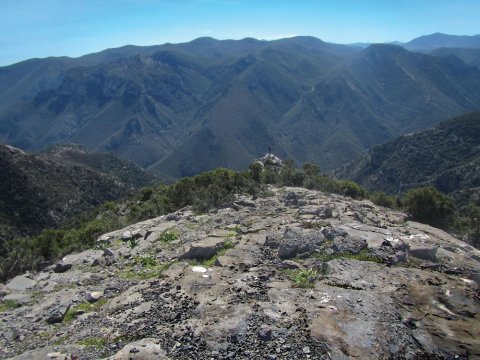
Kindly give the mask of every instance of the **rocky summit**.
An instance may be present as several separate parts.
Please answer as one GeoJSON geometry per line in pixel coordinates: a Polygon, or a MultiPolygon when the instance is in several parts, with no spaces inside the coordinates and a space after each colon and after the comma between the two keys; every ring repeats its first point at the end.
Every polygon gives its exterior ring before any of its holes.
{"type": "Polygon", "coordinates": [[[14,278],[0,288],[0,357],[18,359],[346,359],[468,359],[480,357],[479,285],[480,279],[480,251],[435,228],[406,220],[406,214],[377,206],[372,203],[300,188],[271,188],[269,196],[260,198],[241,197],[207,214],[197,215],[188,208],[102,235],[96,248],[71,255],[35,274],[29,273],[14,278]]]}

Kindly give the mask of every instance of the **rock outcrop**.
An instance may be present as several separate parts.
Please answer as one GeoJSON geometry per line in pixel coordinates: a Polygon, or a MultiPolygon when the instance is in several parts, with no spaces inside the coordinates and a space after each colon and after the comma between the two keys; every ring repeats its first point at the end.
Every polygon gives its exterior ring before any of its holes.
{"type": "Polygon", "coordinates": [[[272,189],[270,197],[234,202],[204,215],[196,215],[187,208],[172,214],[142,222],[99,237],[99,250],[94,249],[64,257],[62,264],[72,264],[71,268],[58,273],[53,265],[43,272],[18,276],[0,288],[0,357],[19,359],[286,359],[427,359],[480,358],[479,284],[480,280],[480,252],[440,230],[414,222],[405,222],[405,215],[370,203],[298,188],[272,189]],[[135,243],[123,238],[126,232],[138,234],[135,243]]]}

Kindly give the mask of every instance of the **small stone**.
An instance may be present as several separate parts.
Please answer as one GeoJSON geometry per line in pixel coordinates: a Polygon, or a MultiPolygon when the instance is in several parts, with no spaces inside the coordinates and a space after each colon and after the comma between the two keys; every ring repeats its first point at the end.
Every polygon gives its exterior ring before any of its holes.
{"type": "Polygon", "coordinates": [[[302,350],[304,354],[310,354],[311,350],[310,352],[310,347],[308,346],[304,346],[302,350]]]}
{"type": "Polygon", "coordinates": [[[99,291],[89,292],[88,291],[85,293],[85,297],[88,302],[92,303],[97,301],[102,297],[104,296],[104,293],[99,291]]]}
{"type": "Polygon", "coordinates": [[[285,260],[280,263],[279,267],[283,269],[297,269],[301,268],[301,265],[298,263],[292,260],[285,260]]]}
{"type": "Polygon", "coordinates": [[[262,326],[258,333],[259,338],[264,341],[271,341],[272,339],[272,331],[269,327],[265,326],[262,326]]]}
{"type": "Polygon", "coordinates": [[[103,251],[103,256],[110,257],[115,257],[115,256],[114,252],[110,249],[108,248],[104,248],[103,251]]]}
{"type": "Polygon", "coordinates": [[[268,235],[266,236],[265,245],[272,249],[274,249],[278,248],[280,244],[279,240],[275,237],[271,235],[268,235]]]}

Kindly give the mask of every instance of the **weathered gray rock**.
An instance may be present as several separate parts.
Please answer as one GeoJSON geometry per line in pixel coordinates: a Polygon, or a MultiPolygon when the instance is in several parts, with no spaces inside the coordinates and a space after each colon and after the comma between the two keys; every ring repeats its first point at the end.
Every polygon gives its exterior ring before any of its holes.
{"type": "Polygon", "coordinates": [[[232,267],[250,268],[258,265],[261,261],[258,249],[254,248],[253,249],[246,246],[242,246],[240,247],[227,250],[226,254],[222,256],[218,257],[215,263],[216,266],[234,268],[232,267]]]}
{"type": "Polygon", "coordinates": [[[224,245],[226,240],[222,238],[209,237],[191,245],[186,252],[179,257],[180,259],[184,259],[205,260],[210,258],[214,256],[224,245]]]}
{"type": "Polygon", "coordinates": [[[434,245],[424,244],[426,245],[418,244],[412,244],[410,247],[409,253],[410,255],[419,259],[435,262],[437,262],[437,257],[436,255],[438,247],[434,245]]]}
{"type": "Polygon", "coordinates": [[[315,206],[309,205],[311,206],[305,206],[299,209],[299,215],[310,215],[323,219],[331,218],[332,216],[332,209],[331,207],[322,205],[323,206],[315,206]]]}
{"type": "Polygon", "coordinates": [[[24,291],[35,286],[37,282],[36,281],[31,279],[24,275],[18,275],[12,279],[5,285],[5,289],[7,290],[16,291],[24,291]]]}
{"type": "Polygon", "coordinates": [[[10,360],[70,360],[75,358],[80,359],[77,355],[81,352],[84,346],[72,345],[59,345],[55,346],[49,346],[41,349],[28,351],[20,355],[10,358],[10,360]]]}
{"type": "Polygon", "coordinates": [[[115,257],[115,253],[109,248],[104,248],[103,251],[103,256],[106,257],[115,257]]]}
{"type": "Polygon", "coordinates": [[[131,238],[136,239],[144,239],[147,235],[147,231],[141,228],[139,229],[137,229],[131,232],[131,238]]]}
{"type": "Polygon", "coordinates": [[[344,229],[343,229],[335,227],[326,227],[322,229],[322,234],[324,235],[326,239],[331,241],[337,238],[343,238],[349,235],[348,234],[344,229]]]}
{"type": "Polygon", "coordinates": [[[468,351],[471,358],[480,358],[478,283],[480,279],[480,252],[438,229],[414,222],[398,224],[396,212],[336,195],[292,187],[285,189],[270,188],[272,196],[255,199],[255,207],[238,206],[238,210],[219,211],[195,217],[187,208],[173,215],[148,220],[108,234],[111,252],[84,252],[64,258],[75,266],[65,273],[40,272],[12,282],[13,291],[3,286],[5,296],[15,302],[5,304],[0,315],[0,358],[10,358],[24,351],[56,343],[101,343],[106,340],[105,346],[81,346],[71,351],[64,347],[45,347],[46,352],[26,352],[21,359],[47,359],[47,354],[82,359],[98,359],[105,350],[113,354],[131,341],[132,336],[146,338],[145,343],[133,342],[110,359],[164,358],[181,359],[378,359],[428,359],[440,354],[448,359],[468,351]],[[60,322],[67,308],[58,304],[84,304],[87,291],[104,290],[106,301],[91,311],[76,307],[76,319],[52,327],[45,321],[51,316],[51,322],[60,322]],[[409,245],[414,249],[437,246],[436,263],[429,260],[401,263],[409,254],[409,245]],[[180,255],[202,259],[210,257],[225,247],[222,241],[235,241],[235,246],[219,255],[215,265],[194,266],[185,261],[177,261],[180,255]],[[119,240],[123,232],[143,229],[151,234],[133,249],[119,240]],[[85,267],[82,259],[100,256],[102,262],[117,255],[115,267],[85,267]],[[356,251],[364,246],[363,238],[368,244],[368,253],[382,258],[383,262],[367,257],[344,256],[343,252],[356,251]],[[159,234],[173,226],[179,238],[171,242],[157,241],[159,234]],[[282,197],[286,190],[299,200],[294,207],[285,206],[282,197]],[[319,209],[325,206],[331,207],[333,216],[324,221],[319,209]],[[315,209],[312,213],[299,216],[299,209],[315,209]],[[179,221],[166,223],[166,218],[175,218],[179,221]],[[27,299],[19,308],[17,299],[27,299]],[[287,258],[279,259],[282,250],[287,258]]]}
{"type": "Polygon", "coordinates": [[[280,245],[280,241],[276,236],[272,235],[267,235],[265,241],[265,245],[272,249],[277,249],[280,245]]]}
{"type": "Polygon", "coordinates": [[[368,248],[368,244],[365,238],[358,236],[350,236],[347,231],[341,228],[335,227],[326,227],[322,229],[322,233],[327,240],[333,241],[332,247],[333,251],[343,253],[347,253],[358,254],[359,252],[368,248]]]}
{"type": "Polygon", "coordinates": [[[332,217],[333,215],[333,209],[329,206],[322,206],[318,209],[317,216],[322,219],[327,219],[332,217]]]}
{"type": "Polygon", "coordinates": [[[49,324],[61,323],[63,320],[70,307],[70,304],[66,305],[60,305],[56,306],[53,310],[51,310],[46,320],[49,324]]]}
{"type": "Polygon", "coordinates": [[[356,254],[360,253],[362,250],[366,250],[368,247],[366,240],[362,238],[357,236],[352,237],[347,234],[344,236],[335,237],[333,241],[332,248],[335,252],[347,253],[356,254]]]}
{"type": "Polygon", "coordinates": [[[278,251],[278,256],[282,259],[292,258],[299,254],[310,253],[320,249],[321,246],[325,239],[321,232],[317,230],[307,230],[296,228],[287,228],[282,237],[278,251]]]}
{"type": "Polygon", "coordinates": [[[265,325],[262,325],[258,333],[259,338],[264,341],[271,341],[272,339],[272,330],[269,326],[265,325]]]}
{"type": "Polygon", "coordinates": [[[234,202],[234,204],[238,206],[248,207],[252,207],[252,208],[256,207],[256,205],[254,201],[246,199],[241,199],[234,202]]]}
{"type": "Polygon", "coordinates": [[[165,355],[165,351],[161,349],[160,345],[158,344],[158,340],[151,338],[145,338],[138,341],[133,342],[125,346],[122,350],[118,351],[115,355],[109,358],[109,360],[168,360],[169,358],[165,355]]]}
{"type": "Polygon", "coordinates": [[[407,256],[409,247],[406,243],[398,239],[394,239],[390,240],[384,240],[381,244],[381,246],[376,248],[372,250],[372,254],[381,259],[387,264],[392,265],[404,262],[407,260],[407,256]]]}
{"type": "Polygon", "coordinates": [[[283,260],[279,265],[280,268],[285,269],[299,269],[302,267],[299,263],[292,260],[283,260]]]}
{"type": "Polygon", "coordinates": [[[64,262],[60,262],[56,264],[53,270],[56,273],[62,273],[67,271],[71,269],[73,264],[64,262]]]}
{"type": "Polygon", "coordinates": [[[291,192],[288,192],[284,195],[283,200],[286,206],[294,206],[298,205],[299,200],[297,195],[295,192],[289,191],[291,192]]]}

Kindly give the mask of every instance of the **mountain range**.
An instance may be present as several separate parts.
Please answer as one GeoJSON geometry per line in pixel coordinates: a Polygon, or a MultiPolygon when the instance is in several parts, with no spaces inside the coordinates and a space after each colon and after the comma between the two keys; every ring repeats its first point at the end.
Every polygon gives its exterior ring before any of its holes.
{"type": "Polygon", "coordinates": [[[452,116],[480,108],[480,69],[475,66],[476,60],[466,61],[457,56],[437,56],[409,51],[397,45],[375,44],[365,48],[327,43],[313,37],[296,37],[272,41],[261,41],[249,38],[237,41],[200,38],[188,43],[141,47],[130,46],[109,50],[75,59],[67,58],[34,59],[0,69],[0,140],[26,150],[37,150],[56,143],[73,142],[97,151],[107,150],[135,162],[154,173],[172,179],[194,174],[220,166],[243,169],[270,146],[281,158],[290,158],[299,163],[312,162],[319,164],[323,170],[331,170],[363,155],[368,148],[406,133],[429,127],[452,116]]]}
{"type": "Polygon", "coordinates": [[[335,172],[336,177],[347,178],[357,182],[370,190],[387,192],[393,194],[399,194],[410,188],[432,185],[441,191],[449,194],[461,204],[465,204],[471,202],[480,205],[480,111],[476,111],[443,122],[436,127],[400,137],[391,142],[371,148],[368,155],[335,172]]]}

